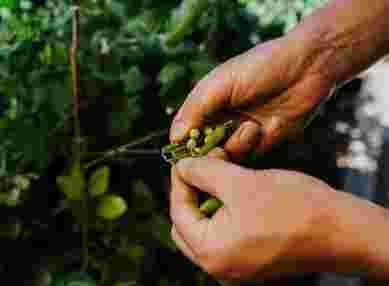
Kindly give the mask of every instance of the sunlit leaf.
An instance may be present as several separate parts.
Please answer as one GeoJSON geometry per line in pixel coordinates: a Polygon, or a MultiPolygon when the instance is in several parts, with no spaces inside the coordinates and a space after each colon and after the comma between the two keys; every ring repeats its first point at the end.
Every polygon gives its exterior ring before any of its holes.
{"type": "Polygon", "coordinates": [[[69,175],[63,175],[57,177],[57,184],[59,188],[65,195],[67,199],[76,201],[82,199],[82,196],[85,189],[86,185],[85,179],[79,162],[76,162],[71,168],[69,175]]]}
{"type": "Polygon", "coordinates": [[[105,195],[101,198],[97,207],[96,212],[97,216],[102,218],[106,220],[113,220],[117,219],[123,215],[127,210],[127,204],[125,200],[121,197],[117,195],[109,194],[110,195],[105,195]]]}
{"type": "Polygon", "coordinates": [[[124,89],[126,93],[136,93],[144,89],[146,82],[145,76],[142,74],[140,70],[137,66],[132,66],[121,78],[122,80],[124,85],[124,89]]]}
{"type": "Polygon", "coordinates": [[[170,63],[166,65],[165,65],[159,73],[158,77],[158,81],[163,84],[166,84],[173,83],[177,80],[183,77],[186,73],[186,69],[182,64],[174,63],[170,63]]]}
{"type": "Polygon", "coordinates": [[[90,192],[93,198],[101,195],[107,192],[109,184],[110,172],[110,171],[109,167],[105,166],[103,166],[94,171],[90,178],[89,183],[90,184],[89,189],[90,192]]]}

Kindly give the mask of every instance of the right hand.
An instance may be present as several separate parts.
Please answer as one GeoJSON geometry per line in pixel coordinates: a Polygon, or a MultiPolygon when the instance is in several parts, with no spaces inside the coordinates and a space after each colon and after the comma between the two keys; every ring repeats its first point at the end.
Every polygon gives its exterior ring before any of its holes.
{"type": "Polygon", "coordinates": [[[233,161],[238,161],[248,152],[254,148],[259,153],[265,152],[274,144],[280,141],[304,114],[312,110],[322,97],[328,95],[333,84],[321,71],[320,65],[316,55],[317,51],[312,45],[303,45],[299,39],[289,36],[267,42],[259,45],[246,52],[231,59],[217,67],[198,83],[189,95],[173,121],[170,137],[172,142],[179,142],[187,137],[190,129],[204,126],[208,121],[212,121],[221,114],[238,112],[246,115],[249,120],[243,122],[224,147],[233,161]]]}

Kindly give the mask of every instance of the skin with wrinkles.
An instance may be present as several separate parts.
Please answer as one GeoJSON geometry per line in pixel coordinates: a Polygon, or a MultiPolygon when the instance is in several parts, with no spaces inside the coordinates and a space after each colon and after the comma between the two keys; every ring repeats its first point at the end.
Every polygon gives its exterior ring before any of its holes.
{"type": "Polygon", "coordinates": [[[305,19],[293,30],[283,37],[259,45],[231,59],[217,67],[196,85],[175,118],[171,128],[170,139],[175,143],[185,139],[192,128],[200,128],[208,122],[237,113],[244,115],[244,120],[224,147],[225,155],[217,157],[191,158],[179,161],[172,169],[172,184],[170,213],[173,224],[172,237],[185,255],[202,268],[219,280],[261,280],[293,272],[357,272],[362,271],[374,278],[389,278],[389,219],[388,210],[365,200],[333,189],[321,181],[301,173],[282,170],[267,170],[255,171],[236,165],[248,151],[266,152],[286,136],[293,125],[327,95],[334,84],[356,75],[389,52],[389,0],[334,0],[305,19]],[[205,217],[198,208],[197,192],[206,192],[222,201],[224,205],[210,218],[205,217]]]}
{"type": "Polygon", "coordinates": [[[171,215],[173,222],[172,236],[180,249],[195,263],[219,280],[259,280],[277,277],[285,273],[322,271],[349,272],[364,270],[373,277],[389,277],[389,251],[385,238],[379,239],[388,234],[388,224],[386,212],[376,205],[342,192],[337,192],[319,180],[296,172],[276,170],[255,171],[215,158],[194,159],[183,159],[172,169],[171,215]],[[223,207],[216,212],[212,218],[208,218],[199,210],[195,189],[207,192],[223,201],[223,207]],[[219,171],[224,176],[215,176],[219,171]]]}
{"type": "Polygon", "coordinates": [[[220,113],[239,111],[245,113],[251,119],[251,129],[241,141],[238,136],[243,130],[239,130],[224,147],[237,162],[247,152],[246,141],[251,141],[258,152],[264,152],[280,141],[303,114],[311,110],[319,102],[321,97],[328,95],[331,88],[335,83],[358,73],[389,51],[389,43],[385,34],[389,31],[389,22],[385,20],[385,15],[389,14],[388,1],[339,0],[332,2],[312,15],[305,18],[297,27],[284,37],[258,45],[246,52],[231,59],[217,67],[198,83],[192,91],[174,119],[171,129],[171,141],[176,142],[182,141],[191,129],[200,127],[220,113]],[[259,133],[261,133],[261,140],[255,140],[259,133]],[[333,21],[333,19],[342,19],[342,21],[333,21]]]}

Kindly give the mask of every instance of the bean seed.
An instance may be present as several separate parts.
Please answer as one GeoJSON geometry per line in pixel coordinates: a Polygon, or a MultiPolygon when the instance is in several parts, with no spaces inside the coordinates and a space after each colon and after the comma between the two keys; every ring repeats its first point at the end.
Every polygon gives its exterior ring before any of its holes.
{"type": "Polygon", "coordinates": [[[198,129],[192,129],[190,132],[190,137],[193,139],[197,139],[199,138],[201,134],[200,135],[200,130],[198,129]]]}
{"type": "Polygon", "coordinates": [[[206,127],[204,131],[205,135],[207,136],[212,134],[214,130],[210,127],[206,127]]]}

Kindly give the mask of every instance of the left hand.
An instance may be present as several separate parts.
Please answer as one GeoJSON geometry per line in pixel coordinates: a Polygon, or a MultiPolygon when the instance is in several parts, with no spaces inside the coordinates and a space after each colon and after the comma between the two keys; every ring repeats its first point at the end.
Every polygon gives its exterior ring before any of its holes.
{"type": "Polygon", "coordinates": [[[379,234],[388,224],[384,209],[369,202],[335,190],[319,180],[303,174],[291,171],[275,170],[253,171],[225,161],[213,158],[182,159],[172,170],[171,217],[173,222],[172,237],[184,254],[218,280],[262,280],[275,277],[285,273],[330,271],[351,272],[365,270],[372,273],[375,269],[387,267],[389,258],[385,256],[388,249],[385,242],[379,239],[379,234]],[[207,192],[223,201],[224,205],[209,219],[199,211],[196,190],[207,192]]]}

